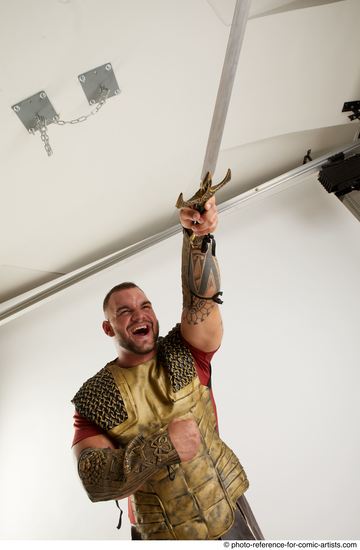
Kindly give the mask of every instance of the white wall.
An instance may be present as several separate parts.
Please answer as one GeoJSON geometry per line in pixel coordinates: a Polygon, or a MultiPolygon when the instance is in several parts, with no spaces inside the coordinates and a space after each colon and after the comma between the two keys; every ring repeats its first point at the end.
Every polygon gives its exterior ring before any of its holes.
{"type": "MultiPolygon", "coordinates": [[[[360,261],[358,222],[334,196],[330,197],[312,177],[276,195],[259,198],[221,216],[217,240],[223,276],[225,336],[223,346],[213,361],[213,382],[223,438],[236,452],[247,470],[251,483],[248,498],[266,537],[275,539],[360,538],[359,507],[360,477],[358,471],[360,460],[358,387],[360,380],[357,355],[359,297],[358,288],[360,261]]],[[[123,280],[135,280],[152,299],[164,334],[179,318],[181,302],[179,269],[181,239],[178,235],[59,295],[50,302],[2,327],[0,331],[1,368],[0,383],[0,538],[39,539],[117,539],[130,537],[127,520],[119,533],[115,528],[118,516],[114,502],[91,504],[80,485],[70,449],[72,437],[72,397],[84,380],[115,356],[111,341],[100,330],[102,297],[110,287],[123,280]]]]}

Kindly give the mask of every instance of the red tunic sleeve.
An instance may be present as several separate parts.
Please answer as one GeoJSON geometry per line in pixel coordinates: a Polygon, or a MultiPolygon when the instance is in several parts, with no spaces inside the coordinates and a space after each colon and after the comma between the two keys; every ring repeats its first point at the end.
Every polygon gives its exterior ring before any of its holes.
{"type": "Polygon", "coordinates": [[[74,428],[75,430],[73,439],[72,446],[84,439],[88,437],[99,435],[105,433],[93,423],[83,417],[75,410],[74,417],[73,415],[74,421],[74,428]]]}

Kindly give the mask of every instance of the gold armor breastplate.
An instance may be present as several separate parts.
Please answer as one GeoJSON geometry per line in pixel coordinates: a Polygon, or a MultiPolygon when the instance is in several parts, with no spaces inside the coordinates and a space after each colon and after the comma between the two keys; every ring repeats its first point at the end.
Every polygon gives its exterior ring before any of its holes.
{"type": "MultiPolygon", "coordinates": [[[[141,533],[143,539],[196,540],[217,539],[231,527],[234,520],[234,509],[236,500],[248,487],[248,481],[245,473],[236,456],[219,438],[216,428],[216,420],[208,388],[200,384],[192,359],[187,366],[184,381],[183,370],[177,378],[177,370],[165,367],[163,361],[158,357],[135,367],[121,368],[114,362],[109,364],[103,369],[105,378],[110,374],[121,396],[121,407],[123,420],[106,430],[109,436],[121,446],[125,445],[140,433],[146,437],[168,424],[174,418],[195,418],[201,434],[201,445],[195,457],[190,461],[173,466],[175,477],[171,480],[167,469],[163,468],[153,476],[131,497],[138,529],[141,533]]],[[[167,362],[174,360],[168,357],[167,362]]]]}

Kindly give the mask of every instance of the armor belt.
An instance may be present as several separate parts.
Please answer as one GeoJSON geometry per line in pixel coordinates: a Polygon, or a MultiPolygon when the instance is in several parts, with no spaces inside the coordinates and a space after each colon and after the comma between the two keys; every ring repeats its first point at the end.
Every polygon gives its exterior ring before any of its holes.
{"type": "Polygon", "coordinates": [[[190,461],[172,466],[176,478],[170,479],[167,468],[162,468],[141,486],[131,498],[138,529],[143,539],[192,540],[218,539],[231,528],[234,521],[234,511],[237,498],[247,490],[249,484],[245,472],[235,455],[218,436],[214,411],[208,388],[200,384],[191,353],[182,341],[178,326],[159,342],[157,357],[138,366],[129,368],[121,368],[114,362],[110,363],[96,375],[85,383],[73,399],[77,411],[99,425],[120,446],[125,446],[140,433],[146,438],[165,426],[174,418],[195,418],[201,434],[201,445],[195,457],[190,461]],[[106,399],[108,393],[111,397],[106,399]]]}

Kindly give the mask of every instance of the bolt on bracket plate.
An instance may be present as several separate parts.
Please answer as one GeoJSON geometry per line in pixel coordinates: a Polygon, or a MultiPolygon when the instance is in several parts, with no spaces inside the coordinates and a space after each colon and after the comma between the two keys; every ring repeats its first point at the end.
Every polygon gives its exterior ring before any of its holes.
{"type": "Polygon", "coordinates": [[[41,91],[15,104],[11,108],[17,115],[28,131],[32,133],[36,130],[37,120],[37,115],[46,119],[47,126],[52,123],[57,114],[48,98],[46,92],[41,91]]]}
{"type": "Polygon", "coordinates": [[[107,98],[120,94],[120,90],[110,62],[103,65],[81,74],[77,77],[80,83],[90,105],[92,105],[98,102],[102,91],[105,87],[108,91],[107,98]]]}

